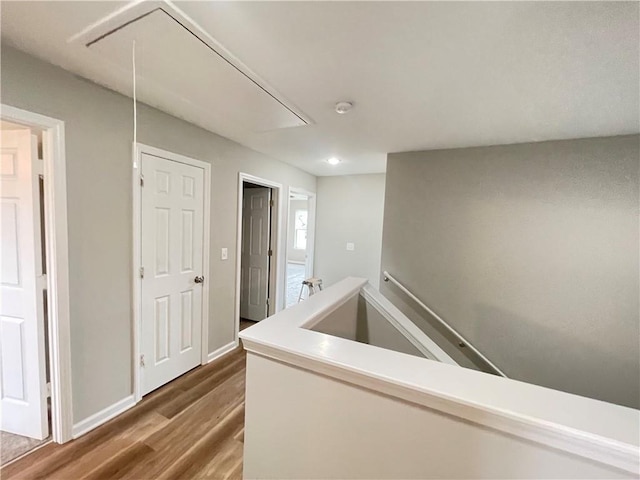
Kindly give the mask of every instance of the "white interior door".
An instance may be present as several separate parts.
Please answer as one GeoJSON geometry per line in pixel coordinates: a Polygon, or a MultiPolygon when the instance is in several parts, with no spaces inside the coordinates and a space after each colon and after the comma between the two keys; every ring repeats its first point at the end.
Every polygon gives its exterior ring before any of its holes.
{"type": "Polygon", "coordinates": [[[37,139],[27,129],[2,131],[2,142],[0,172],[1,204],[0,285],[0,352],[1,370],[0,392],[2,413],[1,418],[1,430],[42,440],[49,435],[47,401],[42,262],[40,250],[40,226],[37,147],[37,139]]]}
{"type": "Polygon", "coordinates": [[[263,320],[268,314],[270,245],[271,217],[271,189],[263,186],[258,188],[245,188],[243,198],[243,216],[241,274],[241,294],[240,313],[241,317],[251,320],[258,321],[263,320]]]}
{"type": "Polygon", "coordinates": [[[143,153],[141,157],[141,171],[145,183],[141,190],[141,263],[143,270],[143,277],[141,281],[141,370],[143,395],[174,379],[201,363],[202,333],[202,312],[203,282],[210,279],[203,279],[204,172],[201,168],[143,153]]]}

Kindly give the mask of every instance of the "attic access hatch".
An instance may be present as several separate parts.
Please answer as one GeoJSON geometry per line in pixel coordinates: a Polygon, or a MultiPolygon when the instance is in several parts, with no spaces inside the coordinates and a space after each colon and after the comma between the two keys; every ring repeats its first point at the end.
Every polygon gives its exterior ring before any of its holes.
{"type": "Polygon", "coordinates": [[[215,132],[223,134],[234,132],[261,132],[276,129],[306,125],[307,121],[231,63],[194,33],[162,9],[156,9],[116,28],[87,44],[91,50],[105,57],[123,71],[132,72],[132,46],[135,39],[136,77],[136,93],[139,100],[162,110],[170,112],[215,132]]]}

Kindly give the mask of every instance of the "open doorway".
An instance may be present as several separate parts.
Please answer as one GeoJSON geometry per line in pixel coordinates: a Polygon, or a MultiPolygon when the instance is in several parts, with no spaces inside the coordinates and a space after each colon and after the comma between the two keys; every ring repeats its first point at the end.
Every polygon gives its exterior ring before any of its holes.
{"type": "Polygon", "coordinates": [[[238,234],[238,289],[237,324],[236,333],[241,325],[246,326],[248,322],[258,322],[277,312],[278,284],[278,267],[279,199],[281,186],[273,182],[241,173],[239,185],[238,234]]]}
{"type": "Polygon", "coordinates": [[[288,200],[288,228],[286,260],[286,273],[285,306],[289,307],[298,302],[302,292],[302,298],[306,298],[308,292],[301,288],[303,280],[313,277],[315,208],[315,194],[300,189],[290,188],[288,200]]]}
{"type": "Polygon", "coordinates": [[[0,465],[4,465],[51,440],[48,346],[49,342],[46,318],[46,242],[44,224],[44,165],[42,153],[42,130],[7,121],[0,121],[2,158],[0,174],[1,210],[1,243],[2,261],[0,265],[1,286],[0,319],[0,343],[2,355],[2,381],[0,385],[2,412],[0,423],[0,465]]]}
{"type": "Polygon", "coordinates": [[[0,190],[1,201],[0,284],[0,397],[2,416],[0,420],[1,464],[5,465],[50,441],[64,443],[72,438],[71,389],[70,367],[68,262],[64,141],[64,122],[2,104],[0,125],[1,135],[0,190]]]}

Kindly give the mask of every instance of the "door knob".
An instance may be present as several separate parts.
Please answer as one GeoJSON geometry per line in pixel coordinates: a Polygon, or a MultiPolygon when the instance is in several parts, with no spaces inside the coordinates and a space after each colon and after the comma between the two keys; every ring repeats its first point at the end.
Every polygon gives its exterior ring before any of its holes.
{"type": "Polygon", "coordinates": [[[202,276],[196,276],[194,279],[195,283],[203,283],[204,281],[204,277],[202,276]]]}

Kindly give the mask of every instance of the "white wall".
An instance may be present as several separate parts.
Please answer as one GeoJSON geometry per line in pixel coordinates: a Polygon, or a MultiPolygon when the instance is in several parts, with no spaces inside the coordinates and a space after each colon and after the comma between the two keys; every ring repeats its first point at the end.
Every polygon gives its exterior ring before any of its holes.
{"type": "Polygon", "coordinates": [[[428,408],[263,357],[249,352],[247,359],[247,389],[243,475],[245,479],[347,479],[443,479],[478,478],[593,479],[635,478],[633,474],[563,451],[444,413],[437,408],[447,402],[433,401],[433,408],[428,408]]]}
{"type": "MultiPolygon", "coordinates": [[[[414,294],[457,329],[486,356],[512,378],[631,407],[640,408],[639,238],[640,136],[623,136],[488,147],[391,154],[388,160],[382,255],[382,268],[402,281],[414,294]]],[[[440,337],[406,296],[390,284],[385,282],[381,291],[437,341],[440,337]]]]}
{"type": "Polygon", "coordinates": [[[318,177],[317,186],[317,205],[315,259],[315,276],[323,279],[324,285],[330,285],[348,276],[367,278],[374,287],[378,288],[379,281],[385,184],[385,174],[369,174],[344,176],[318,177]],[[347,242],[355,243],[355,251],[346,251],[347,242]]]}
{"type": "MultiPolygon", "coordinates": [[[[78,422],[132,394],[132,157],[133,123],[131,100],[14,49],[2,46],[2,103],[56,118],[65,121],[68,208],[73,406],[73,422],[78,422]]],[[[145,105],[138,105],[138,142],[212,163],[210,297],[209,352],[232,341],[234,334],[237,190],[239,171],[283,183],[283,192],[288,192],[289,185],[315,192],[315,177],[145,105]],[[220,247],[229,248],[229,260],[220,261],[220,247]]]]}

